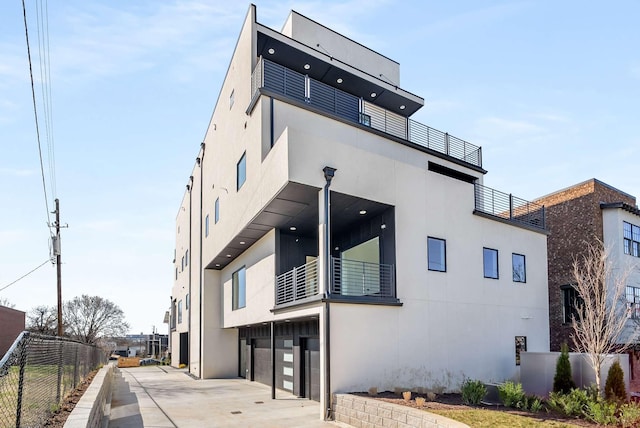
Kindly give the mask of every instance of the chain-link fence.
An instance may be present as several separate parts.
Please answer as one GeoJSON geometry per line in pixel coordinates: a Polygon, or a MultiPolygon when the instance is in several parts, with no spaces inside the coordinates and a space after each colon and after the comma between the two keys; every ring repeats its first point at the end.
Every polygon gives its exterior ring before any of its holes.
{"type": "Polygon", "coordinates": [[[64,338],[47,336],[23,331],[0,362],[0,428],[21,427],[42,427],[53,411],[58,409],[66,395],[85,379],[89,372],[106,362],[108,356],[99,348],[64,338]]]}

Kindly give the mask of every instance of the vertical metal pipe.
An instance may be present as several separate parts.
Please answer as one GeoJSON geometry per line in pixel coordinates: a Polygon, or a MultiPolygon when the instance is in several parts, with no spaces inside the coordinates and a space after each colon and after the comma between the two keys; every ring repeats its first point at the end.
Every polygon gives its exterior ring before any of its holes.
{"type": "Polygon", "coordinates": [[[273,320],[271,323],[271,370],[271,398],[274,399],[276,398],[276,358],[275,323],[273,320]]]}
{"type": "Polygon", "coordinates": [[[331,399],[330,376],[330,305],[329,301],[331,293],[330,266],[331,261],[330,238],[330,193],[329,188],[336,169],[331,167],[326,166],[323,170],[326,182],[324,189],[324,199],[325,205],[324,209],[325,231],[324,241],[325,245],[325,289],[326,295],[324,311],[324,324],[325,362],[325,400],[326,410],[324,419],[328,421],[331,417],[331,399]]]}

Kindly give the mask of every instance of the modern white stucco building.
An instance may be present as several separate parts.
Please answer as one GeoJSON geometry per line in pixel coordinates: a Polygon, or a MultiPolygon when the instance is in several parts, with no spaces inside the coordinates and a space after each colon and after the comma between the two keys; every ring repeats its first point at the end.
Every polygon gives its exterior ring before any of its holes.
{"type": "Polygon", "coordinates": [[[259,24],[254,6],[249,7],[229,68],[178,212],[171,327],[172,365],[186,364],[193,375],[203,378],[240,376],[322,402],[327,410],[331,392],[417,388],[456,391],[464,377],[496,381],[519,377],[517,353],[521,350],[549,351],[546,240],[543,208],[482,186],[484,171],[479,147],[409,119],[424,104],[423,99],[400,88],[400,64],[293,11],[280,32],[259,24]]]}

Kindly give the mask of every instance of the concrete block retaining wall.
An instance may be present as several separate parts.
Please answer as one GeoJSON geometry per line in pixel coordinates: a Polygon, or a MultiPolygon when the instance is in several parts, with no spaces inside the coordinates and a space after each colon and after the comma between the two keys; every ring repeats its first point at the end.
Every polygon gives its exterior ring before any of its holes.
{"type": "Polygon", "coordinates": [[[91,384],[72,411],[65,423],[64,428],[93,428],[106,427],[110,411],[111,399],[113,384],[114,365],[109,364],[100,369],[100,370],[93,379],[91,384]]]}
{"type": "Polygon", "coordinates": [[[410,427],[429,428],[469,428],[466,424],[422,410],[370,398],[346,394],[334,394],[334,412],[335,420],[358,428],[406,428],[410,427]]]}

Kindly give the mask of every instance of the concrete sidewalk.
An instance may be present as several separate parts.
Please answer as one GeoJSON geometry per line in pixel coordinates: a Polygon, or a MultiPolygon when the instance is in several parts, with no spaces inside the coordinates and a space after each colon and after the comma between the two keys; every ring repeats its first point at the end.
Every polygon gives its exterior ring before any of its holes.
{"type": "Polygon", "coordinates": [[[276,400],[270,399],[271,389],[260,383],[237,379],[193,380],[185,371],[166,366],[150,366],[116,370],[109,423],[109,428],[160,427],[261,427],[334,427],[347,425],[321,421],[319,403],[306,399],[302,399],[278,390],[276,400]]]}

